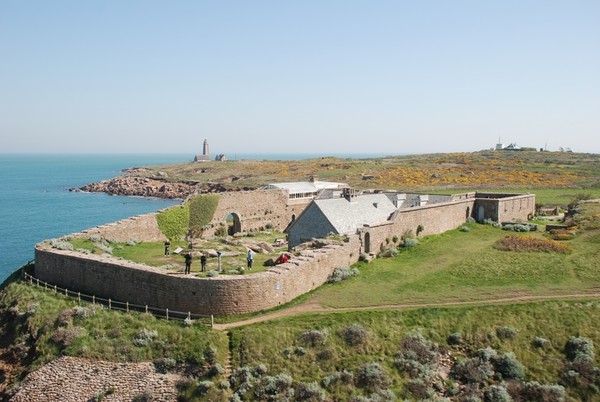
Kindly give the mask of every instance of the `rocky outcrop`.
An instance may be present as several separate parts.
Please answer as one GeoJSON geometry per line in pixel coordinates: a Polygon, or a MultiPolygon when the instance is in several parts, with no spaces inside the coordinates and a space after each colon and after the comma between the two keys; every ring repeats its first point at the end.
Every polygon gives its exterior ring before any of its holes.
{"type": "Polygon", "coordinates": [[[164,180],[133,176],[123,176],[106,180],[96,183],[88,184],[76,190],[88,192],[103,192],[112,195],[135,196],[166,198],[174,199],[179,198],[183,199],[194,191],[194,186],[185,183],[177,182],[168,182],[164,180]]]}
{"type": "Polygon", "coordinates": [[[118,363],[71,357],[61,357],[30,373],[14,391],[11,401],[89,401],[94,400],[115,401],[147,400],[158,401],[177,401],[177,385],[181,377],[175,374],[161,374],[156,371],[153,362],[137,363],[118,363]]]}
{"type": "Polygon", "coordinates": [[[214,193],[230,191],[246,191],[255,189],[248,187],[226,187],[221,183],[208,183],[186,182],[179,181],[175,182],[170,182],[165,179],[144,177],[126,174],[126,175],[106,180],[96,183],[88,184],[80,188],[69,189],[70,191],[101,192],[112,195],[131,196],[151,197],[175,199],[184,199],[191,194],[214,193]]]}

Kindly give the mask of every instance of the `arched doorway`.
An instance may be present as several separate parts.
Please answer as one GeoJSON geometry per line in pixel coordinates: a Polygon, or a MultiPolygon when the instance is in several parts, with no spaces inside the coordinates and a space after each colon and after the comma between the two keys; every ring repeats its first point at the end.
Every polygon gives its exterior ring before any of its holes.
{"type": "Polygon", "coordinates": [[[226,219],[227,227],[227,231],[228,235],[233,235],[242,231],[241,224],[241,222],[238,214],[232,212],[227,215],[226,219]]]}
{"type": "Polygon", "coordinates": [[[477,214],[477,221],[479,222],[483,222],[485,218],[485,209],[483,205],[481,205],[478,207],[477,214]]]}
{"type": "Polygon", "coordinates": [[[468,222],[468,220],[470,217],[470,207],[467,207],[466,210],[466,218],[465,218],[468,222]]]}
{"type": "Polygon", "coordinates": [[[370,234],[369,232],[365,232],[364,237],[364,253],[368,254],[369,252],[370,254],[370,242],[371,242],[370,238],[370,234]]]}

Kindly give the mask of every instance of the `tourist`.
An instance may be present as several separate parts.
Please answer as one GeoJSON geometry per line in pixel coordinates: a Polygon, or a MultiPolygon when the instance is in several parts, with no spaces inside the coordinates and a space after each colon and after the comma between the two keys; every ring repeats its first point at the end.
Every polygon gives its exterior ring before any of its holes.
{"type": "Polygon", "coordinates": [[[164,255],[169,255],[170,253],[170,240],[167,239],[164,244],[164,255]]]}
{"type": "Polygon", "coordinates": [[[206,271],[207,255],[203,252],[201,255],[200,259],[201,265],[201,271],[204,272],[206,271]]]}
{"type": "Polygon", "coordinates": [[[248,269],[252,269],[253,261],[253,253],[251,249],[248,249],[247,258],[247,265],[248,269]]]}
{"type": "Polygon", "coordinates": [[[185,254],[185,274],[190,274],[191,272],[192,256],[189,252],[185,254]]]}

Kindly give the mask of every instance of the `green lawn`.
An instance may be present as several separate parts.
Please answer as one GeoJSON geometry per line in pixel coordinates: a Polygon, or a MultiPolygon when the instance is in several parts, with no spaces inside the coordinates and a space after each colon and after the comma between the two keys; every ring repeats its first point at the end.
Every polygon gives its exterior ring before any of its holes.
{"type": "MultiPolygon", "coordinates": [[[[470,224],[471,232],[455,230],[425,238],[414,248],[403,249],[396,258],[377,259],[368,264],[359,263],[360,275],[345,282],[321,287],[307,299],[305,303],[317,303],[331,307],[379,306],[401,304],[416,304],[487,300],[522,295],[573,294],[597,290],[600,285],[600,255],[597,236],[580,236],[568,242],[573,246],[573,252],[569,254],[530,252],[510,252],[495,250],[493,245],[496,240],[513,233],[501,230],[488,225],[470,224]]],[[[540,236],[543,234],[531,232],[526,235],[540,236]]]]}

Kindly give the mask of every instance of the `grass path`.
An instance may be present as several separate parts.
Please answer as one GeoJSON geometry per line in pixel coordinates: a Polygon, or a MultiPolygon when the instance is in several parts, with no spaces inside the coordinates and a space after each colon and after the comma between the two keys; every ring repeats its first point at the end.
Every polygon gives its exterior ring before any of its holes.
{"type": "Polygon", "coordinates": [[[557,295],[522,295],[475,301],[450,301],[438,303],[414,304],[405,304],[339,308],[327,307],[317,304],[307,303],[244,320],[240,321],[221,324],[214,324],[213,329],[223,331],[262,322],[270,321],[275,319],[294,316],[306,313],[337,313],[357,311],[365,311],[403,309],[428,308],[458,306],[480,306],[507,303],[514,303],[534,301],[544,301],[565,299],[600,298],[600,292],[592,292],[588,293],[584,293],[557,295]]]}

